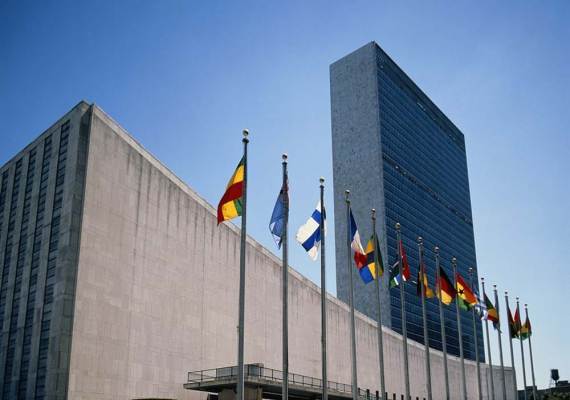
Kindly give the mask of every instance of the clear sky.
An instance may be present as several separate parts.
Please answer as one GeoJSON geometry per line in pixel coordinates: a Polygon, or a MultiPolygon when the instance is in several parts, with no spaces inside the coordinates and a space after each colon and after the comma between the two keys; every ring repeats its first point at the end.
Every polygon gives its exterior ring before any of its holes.
{"type": "MultiPolygon", "coordinates": [[[[332,222],[332,187],[329,64],[351,51],[375,39],[465,134],[480,275],[529,304],[534,329],[533,344],[538,386],[548,385],[550,368],[560,368],[562,380],[570,378],[570,314],[566,308],[570,279],[570,178],[570,23],[570,2],[468,1],[367,2],[363,1],[202,1],[51,1],[37,2],[4,0],[0,5],[0,164],[5,162],[81,99],[97,103],[158,158],[212,204],[216,204],[241,154],[241,131],[245,126],[251,130],[248,232],[268,248],[277,251],[266,227],[280,186],[281,152],[289,153],[291,192],[291,234],[307,219],[317,200],[319,175],[326,177],[329,218],[332,222]]],[[[319,265],[310,261],[299,245],[290,245],[291,265],[314,281],[319,283],[319,265]]],[[[334,235],[328,231],[328,290],[335,294],[334,235]]],[[[356,167],[367,173],[366,160],[356,167]]]]}

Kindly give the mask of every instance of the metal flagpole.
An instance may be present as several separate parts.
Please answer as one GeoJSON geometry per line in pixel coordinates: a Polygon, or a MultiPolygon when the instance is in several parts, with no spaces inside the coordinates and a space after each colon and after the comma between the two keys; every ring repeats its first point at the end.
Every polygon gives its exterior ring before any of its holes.
{"type": "Polygon", "coordinates": [[[347,222],[347,264],[350,288],[349,293],[350,316],[351,328],[351,347],[352,369],[352,392],[353,400],[358,400],[357,370],[356,349],[355,324],[355,318],[353,284],[353,278],[351,250],[351,240],[352,242],[351,231],[350,206],[350,201],[349,197],[350,191],[346,189],[345,194],[347,222]]]}
{"type": "Polygon", "coordinates": [[[403,263],[401,244],[401,227],[400,223],[396,223],[395,227],[396,229],[398,246],[399,256],[400,280],[399,284],[400,286],[400,293],[401,315],[402,327],[403,345],[404,361],[405,399],[410,400],[410,388],[409,375],[408,356],[407,333],[407,327],[405,305],[405,291],[404,284],[405,286],[403,263]]]}
{"type": "MultiPolygon", "coordinates": [[[[514,399],[518,399],[518,394],[516,378],[516,373],[514,359],[514,354],[512,340],[512,334],[511,330],[510,321],[509,322],[509,341],[511,360],[511,364],[513,372],[513,379],[514,395],[514,399]]],[[[508,292],[506,290],[505,292],[505,302],[508,310],[510,311],[509,306],[508,296],[508,292]]]]}
{"type": "MultiPolygon", "coordinates": [[[[527,389],[526,375],[525,366],[525,362],[524,351],[522,335],[520,333],[520,327],[519,330],[519,339],[521,351],[522,366],[523,378],[524,400],[528,400],[527,389]]],[[[519,298],[517,297],[516,296],[517,310],[519,310],[519,298]]],[[[522,323],[522,318],[520,318],[520,310],[519,312],[519,318],[521,321],[521,325],[522,323]]]]}
{"type": "Polygon", "coordinates": [[[322,400],[328,400],[327,360],[326,354],[327,352],[327,324],[326,301],[326,278],[325,255],[325,218],[324,195],[324,178],[320,177],[320,210],[321,216],[320,229],[321,251],[321,334],[322,356],[322,400]]]}
{"type": "MultiPolygon", "coordinates": [[[[463,347],[462,332],[460,315],[459,302],[459,292],[456,295],[456,314],[458,333],[458,338],[460,354],[462,385],[462,396],[463,400],[467,400],[466,377],[465,372],[465,368],[463,347]]],[[[452,264],[454,277],[455,289],[457,292],[457,261],[456,257],[452,257],[452,264]]]]}
{"type": "MultiPolygon", "coordinates": [[[[489,320],[485,319],[485,327],[487,342],[487,350],[489,367],[490,379],[491,390],[492,400],[496,400],[495,399],[494,378],[492,361],[490,343],[489,330],[488,325],[488,321],[489,320]]],[[[484,278],[481,278],[481,281],[483,296],[485,296],[485,287],[484,278]]]]}
{"type": "MultiPolygon", "coordinates": [[[[537,400],[538,399],[536,390],[535,377],[534,371],[533,358],[531,340],[531,332],[529,332],[528,341],[529,345],[529,349],[531,366],[531,372],[533,388],[533,400],[537,400]]],[[[526,303],[525,305],[525,316],[528,321],[528,308],[526,303]]]]}
{"type": "Polygon", "coordinates": [[[282,248],[283,276],[282,280],[283,288],[282,325],[282,330],[283,337],[282,341],[283,351],[283,370],[282,393],[282,399],[287,400],[288,398],[289,387],[288,378],[289,363],[288,356],[288,225],[289,209],[288,184],[287,161],[287,154],[282,154],[283,180],[283,200],[284,212],[283,225],[282,248]]]}
{"type": "Polygon", "coordinates": [[[425,275],[426,271],[423,262],[423,241],[422,237],[418,237],[419,265],[420,272],[419,275],[421,291],[422,305],[423,326],[425,357],[426,381],[427,399],[432,400],[431,376],[429,344],[429,336],[427,323],[426,298],[425,275]]]}
{"type": "MultiPolygon", "coordinates": [[[[478,396],[479,400],[482,400],[482,394],[481,375],[480,366],[478,337],[476,328],[477,328],[476,318],[475,311],[475,307],[472,307],[472,317],[474,337],[475,346],[476,364],[477,376],[478,392],[478,396]]],[[[473,291],[474,287],[474,282],[473,280],[474,270],[471,266],[469,269],[470,280],[470,284],[473,291]]],[[[491,387],[492,385],[492,377],[491,379],[491,387]]],[[[492,399],[494,400],[494,394],[492,399]]]]}
{"type": "Polygon", "coordinates": [[[440,268],[440,264],[439,247],[435,246],[434,250],[435,254],[436,276],[436,285],[437,293],[439,297],[439,305],[440,323],[442,343],[443,356],[443,360],[445,380],[445,400],[450,400],[449,389],[449,380],[447,358],[447,348],[446,339],[445,322],[443,306],[441,299],[440,276],[439,270],[440,268]]]}
{"type": "Polygon", "coordinates": [[[380,266],[379,255],[378,242],[376,228],[376,210],[372,209],[372,220],[374,255],[374,259],[376,278],[377,304],[377,321],[378,325],[377,329],[378,339],[379,363],[380,383],[380,388],[381,394],[380,399],[385,400],[386,391],[385,390],[384,358],[383,353],[383,341],[381,309],[381,296],[380,287],[379,264],[380,266]]]}
{"type": "Polygon", "coordinates": [[[503,400],[507,400],[505,375],[503,355],[502,344],[502,334],[500,320],[501,313],[500,312],[497,289],[496,285],[493,285],[494,295],[495,306],[499,320],[497,332],[499,349],[500,361],[502,380],[503,400]]]}
{"type": "Polygon", "coordinates": [[[244,331],[245,309],[245,282],[246,276],[245,272],[246,232],[246,219],[247,183],[247,172],[248,168],[247,155],[247,146],[249,142],[248,136],[250,132],[244,128],[243,135],[244,167],[242,205],[242,212],[240,242],[240,271],[239,294],[238,338],[238,368],[237,391],[237,400],[244,400],[244,331]]]}

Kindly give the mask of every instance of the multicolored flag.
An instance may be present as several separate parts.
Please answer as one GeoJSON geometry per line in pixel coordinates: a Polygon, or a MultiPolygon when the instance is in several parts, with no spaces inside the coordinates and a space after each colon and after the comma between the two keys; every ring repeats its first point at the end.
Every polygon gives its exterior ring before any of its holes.
{"type": "Polygon", "coordinates": [[[242,204],[244,181],[244,158],[242,158],[235,170],[226,187],[226,190],[219,203],[217,211],[217,218],[218,226],[221,222],[229,220],[242,215],[242,204]]]}
{"type": "Polygon", "coordinates": [[[511,338],[515,338],[518,336],[518,332],[513,315],[511,312],[511,309],[507,303],[507,317],[509,321],[509,334],[511,338]]]}
{"type": "Polygon", "coordinates": [[[274,207],[269,225],[269,229],[278,247],[281,248],[283,238],[284,234],[286,211],[286,204],[288,204],[289,200],[288,188],[287,183],[284,183],[281,189],[274,207]]]}
{"type": "Polygon", "coordinates": [[[417,295],[421,297],[422,294],[421,283],[423,281],[425,293],[426,298],[433,298],[434,294],[433,290],[429,287],[427,274],[425,272],[425,266],[422,262],[418,270],[417,289],[417,295]],[[423,275],[423,280],[422,278],[423,275]]]}
{"type": "Polygon", "coordinates": [[[325,223],[325,231],[326,229],[326,215],[321,215],[321,204],[319,200],[311,216],[305,224],[300,227],[296,235],[296,239],[308,253],[312,260],[317,260],[319,249],[321,241],[321,231],[320,227],[321,223],[325,223]]]}
{"type": "Polygon", "coordinates": [[[440,265],[439,270],[439,280],[436,284],[436,291],[440,300],[443,304],[448,305],[452,302],[456,295],[456,292],[452,283],[443,269],[440,265]]]}
{"type": "Polygon", "coordinates": [[[532,334],[532,330],[529,318],[527,315],[524,325],[521,327],[520,332],[520,338],[524,340],[529,338],[532,334]]]}
{"type": "Polygon", "coordinates": [[[507,303],[508,322],[509,324],[509,328],[510,338],[514,338],[518,337],[520,328],[520,319],[518,307],[517,307],[514,319],[507,303]]]}
{"type": "Polygon", "coordinates": [[[351,247],[354,252],[354,260],[358,269],[362,268],[367,263],[367,257],[361,243],[360,237],[356,223],[353,215],[352,210],[349,211],[350,223],[350,227],[351,247]]]}
{"type": "Polygon", "coordinates": [[[374,244],[374,237],[373,235],[367,244],[366,249],[365,248],[366,262],[364,266],[358,267],[359,273],[364,283],[368,283],[372,281],[383,274],[383,268],[379,245],[378,240],[375,247],[374,244]],[[378,251],[378,259],[379,265],[376,265],[375,260],[375,251],[378,251]]]}
{"type": "Polygon", "coordinates": [[[401,278],[400,275],[399,261],[397,261],[391,266],[390,271],[390,281],[389,285],[391,289],[392,288],[398,286],[401,278]]]}
{"type": "Polygon", "coordinates": [[[410,268],[408,263],[406,254],[405,249],[403,245],[403,243],[400,239],[399,248],[400,254],[402,262],[403,267],[402,270],[402,278],[404,281],[408,281],[411,277],[410,268]]]}
{"type": "Polygon", "coordinates": [[[500,320],[499,317],[497,309],[494,306],[485,293],[484,298],[485,304],[487,311],[486,319],[492,321],[494,329],[499,329],[500,320]]]}
{"type": "Polygon", "coordinates": [[[468,310],[477,304],[477,299],[475,295],[472,290],[459,273],[456,273],[456,278],[457,286],[456,288],[458,296],[458,300],[460,308],[464,310],[468,310]]]}

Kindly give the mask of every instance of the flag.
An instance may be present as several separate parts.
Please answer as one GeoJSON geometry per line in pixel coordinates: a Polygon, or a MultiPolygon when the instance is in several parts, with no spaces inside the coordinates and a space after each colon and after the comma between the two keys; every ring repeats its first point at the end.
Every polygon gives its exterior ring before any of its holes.
{"type": "Polygon", "coordinates": [[[532,335],[532,331],[530,321],[527,315],[524,325],[521,327],[520,332],[520,336],[523,340],[528,338],[532,335]]]}
{"type": "Polygon", "coordinates": [[[399,261],[396,261],[392,266],[390,269],[390,289],[399,285],[400,277],[399,261]]]}
{"type": "Polygon", "coordinates": [[[488,310],[485,302],[483,297],[479,294],[478,288],[477,284],[474,288],[473,286],[473,292],[475,296],[476,300],[476,304],[474,305],[474,309],[477,316],[482,320],[487,320],[488,312],[488,310]]]}
{"type": "Polygon", "coordinates": [[[469,286],[464,280],[459,273],[456,273],[456,279],[457,285],[456,289],[457,291],[459,304],[460,308],[465,309],[463,310],[468,310],[477,304],[477,299],[475,295],[469,286]]]}
{"type": "Polygon", "coordinates": [[[425,265],[422,263],[419,268],[418,272],[417,287],[417,295],[421,297],[422,293],[421,285],[422,279],[422,274],[423,276],[423,281],[425,293],[425,297],[428,298],[433,298],[434,294],[433,290],[429,287],[427,274],[425,272],[425,265]]]}
{"type": "Polygon", "coordinates": [[[484,296],[485,305],[487,310],[487,315],[486,319],[493,322],[493,325],[495,329],[499,329],[499,324],[500,322],[498,312],[486,294],[484,296]]]}
{"type": "Polygon", "coordinates": [[[520,334],[521,328],[521,321],[520,316],[518,303],[517,306],[514,317],[514,326],[517,338],[520,334]]]}
{"type": "Polygon", "coordinates": [[[317,259],[321,240],[320,227],[321,221],[323,221],[326,230],[326,213],[321,217],[321,205],[319,200],[313,213],[306,223],[300,227],[295,238],[305,249],[313,260],[317,259]]]}
{"type": "Polygon", "coordinates": [[[410,272],[409,264],[408,263],[407,258],[403,244],[403,243],[400,239],[399,250],[401,253],[401,257],[403,268],[402,277],[404,281],[408,281],[409,280],[411,275],[410,272]]]}
{"type": "Polygon", "coordinates": [[[486,305],[484,301],[478,293],[475,293],[476,299],[477,299],[477,303],[475,306],[475,311],[481,320],[487,320],[488,318],[488,310],[486,305]]]}
{"type": "Polygon", "coordinates": [[[514,319],[513,317],[510,310],[509,306],[507,305],[508,320],[509,324],[509,328],[510,338],[514,338],[518,337],[519,331],[520,319],[519,315],[518,306],[517,308],[514,319]]]}
{"type": "Polygon", "coordinates": [[[217,211],[217,219],[218,225],[222,222],[242,215],[242,205],[244,181],[244,174],[245,158],[242,157],[227,185],[226,190],[219,203],[217,211]]]}
{"type": "Polygon", "coordinates": [[[438,293],[438,297],[443,304],[447,305],[451,304],[456,295],[456,292],[453,285],[445,272],[441,266],[439,268],[439,280],[436,284],[436,290],[438,293]]]}
{"type": "Polygon", "coordinates": [[[380,250],[378,241],[376,242],[376,246],[374,246],[374,237],[373,235],[367,244],[365,251],[366,259],[365,265],[358,267],[360,275],[364,283],[368,283],[377,278],[377,274],[382,275],[383,273],[383,268],[380,250]],[[375,251],[378,251],[378,261],[379,265],[375,265],[375,251]]]}
{"type": "Polygon", "coordinates": [[[354,252],[354,260],[358,269],[362,268],[366,263],[367,259],[366,255],[361,243],[360,237],[353,214],[352,215],[352,210],[349,210],[350,225],[350,229],[351,247],[354,252]]]}
{"type": "Polygon", "coordinates": [[[273,211],[269,225],[269,229],[278,247],[281,248],[284,232],[285,224],[284,224],[286,215],[285,214],[285,206],[289,201],[288,187],[286,182],[282,186],[275,205],[273,211]]]}

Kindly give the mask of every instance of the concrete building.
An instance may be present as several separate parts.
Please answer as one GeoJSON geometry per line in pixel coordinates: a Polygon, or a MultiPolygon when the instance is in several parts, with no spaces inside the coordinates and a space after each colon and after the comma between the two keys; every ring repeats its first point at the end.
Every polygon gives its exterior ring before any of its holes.
{"type": "MultiPolygon", "coordinates": [[[[205,394],[182,389],[189,371],[235,365],[237,352],[237,310],[239,263],[239,230],[232,224],[217,225],[215,209],[151,155],[101,109],[82,101],[0,169],[1,352],[0,373],[3,399],[205,399],[205,394]]],[[[281,320],[281,261],[253,239],[247,237],[246,325],[245,362],[262,363],[267,367],[281,368],[281,320]]],[[[320,377],[320,288],[290,268],[290,372],[320,377]]],[[[329,380],[349,384],[349,314],[346,304],[328,295],[329,380]]],[[[378,381],[376,324],[372,319],[357,313],[359,386],[377,391],[378,381]]],[[[400,335],[384,327],[387,385],[388,393],[403,393],[400,335]]],[[[423,346],[410,342],[412,395],[425,398],[423,346]]],[[[431,357],[435,399],[442,399],[442,357],[434,350],[431,357]]],[[[458,398],[460,384],[458,359],[450,358],[452,398],[458,398]]],[[[475,363],[466,362],[470,399],[476,399],[475,363]]],[[[487,399],[488,367],[483,366],[483,399],[487,399]]],[[[500,392],[499,371],[495,369],[495,384],[500,392]]],[[[507,369],[508,380],[512,380],[512,370],[507,369]]]]}
{"type": "MultiPolygon", "coordinates": [[[[371,234],[370,208],[377,209],[377,229],[386,266],[394,263],[398,257],[395,225],[398,221],[402,227],[402,238],[415,282],[419,265],[417,237],[423,237],[425,247],[424,260],[430,285],[435,283],[435,271],[434,246],[439,245],[442,266],[452,280],[451,259],[455,256],[458,260],[458,272],[468,281],[468,267],[475,268],[474,281],[478,286],[477,269],[464,135],[376,43],[371,42],[331,65],[331,104],[336,244],[346,243],[345,189],[351,190],[352,209],[363,240],[367,240],[371,234]]],[[[416,295],[416,284],[407,284],[406,289],[406,315],[408,336],[417,342],[424,343],[421,299],[416,295]]],[[[388,279],[382,279],[383,323],[398,332],[402,332],[400,289],[389,290],[388,279]]],[[[466,358],[475,359],[475,336],[478,340],[479,359],[485,360],[481,322],[474,329],[470,312],[461,312],[461,318],[464,353],[466,358]]],[[[355,268],[351,268],[355,285],[355,308],[374,319],[377,313],[375,285],[364,286],[355,268]]],[[[337,296],[347,302],[349,294],[346,246],[336,245],[337,296]]],[[[430,347],[442,350],[438,301],[427,301],[428,331],[430,347]]],[[[445,307],[447,349],[451,354],[459,355],[459,345],[455,307],[445,307]]]]}

